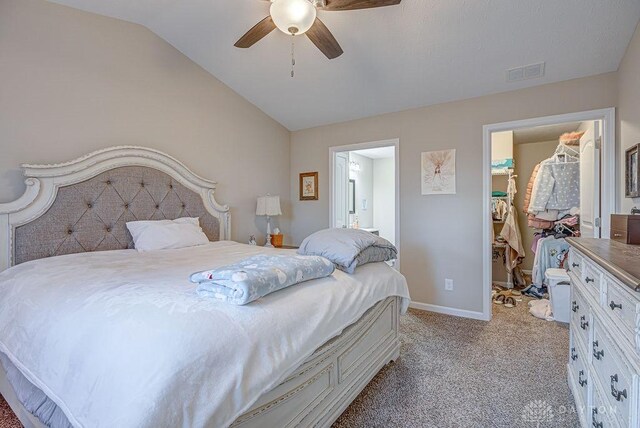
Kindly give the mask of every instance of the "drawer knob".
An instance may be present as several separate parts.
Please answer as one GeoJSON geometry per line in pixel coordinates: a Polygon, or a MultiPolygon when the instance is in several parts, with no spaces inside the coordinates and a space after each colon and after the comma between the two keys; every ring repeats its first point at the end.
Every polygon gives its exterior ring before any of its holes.
{"type": "Polygon", "coordinates": [[[621,310],[622,308],[622,304],[617,304],[612,300],[609,305],[611,309],[611,310],[615,310],[616,308],[621,310]]]}
{"type": "Polygon", "coordinates": [[[572,265],[573,268],[578,268],[580,265],[577,263],[573,262],[572,265]]]}
{"type": "Polygon", "coordinates": [[[585,281],[588,285],[589,282],[595,282],[595,279],[587,277],[585,277],[585,281]]]}
{"type": "Polygon", "coordinates": [[[575,347],[572,347],[571,350],[571,360],[575,361],[578,357],[577,353],[575,351],[575,347]]]}
{"type": "Polygon", "coordinates": [[[579,308],[579,306],[576,301],[573,301],[572,304],[572,311],[576,313],[579,308]]]}
{"type": "Polygon", "coordinates": [[[580,370],[578,374],[579,374],[578,381],[579,385],[582,387],[586,386],[587,385],[587,381],[586,379],[582,379],[583,374],[584,376],[584,371],[582,370],[580,370]]]}
{"type": "Polygon", "coordinates": [[[620,402],[627,398],[627,390],[625,389],[621,391],[617,390],[618,375],[616,374],[615,374],[610,376],[611,380],[611,395],[617,400],[615,401],[620,401],[620,402]]]}
{"type": "Polygon", "coordinates": [[[589,322],[584,319],[586,319],[584,315],[580,317],[580,327],[584,330],[586,330],[588,328],[589,324],[589,322]]]}
{"type": "Polygon", "coordinates": [[[596,415],[598,414],[598,410],[596,406],[592,410],[592,426],[595,428],[603,428],[603,423],[596,420],[596,415]]]}
{"type": "Polygon", "coordinates": [[[614,233],[614,237],[619,238],[623,237],[623,235],[619,233],[614,233]]]}
{"type": "Polygon", "coordinates": [[[602,358],[604,355],[604,350],[602,350],[598,351],[598,348],[599,344],[597,340],[593,342],[593,356],[598,360],[602,359],[602,358]]]}

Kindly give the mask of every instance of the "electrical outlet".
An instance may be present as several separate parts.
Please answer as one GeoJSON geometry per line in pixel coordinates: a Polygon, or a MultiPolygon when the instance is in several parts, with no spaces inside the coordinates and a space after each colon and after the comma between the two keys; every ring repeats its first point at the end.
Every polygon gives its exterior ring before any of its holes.
{"type": "Polygon", "coordinates": [[[445,279],[445,290],[448,291],[453,291],[453,280],[451,279],[445,279]]]}

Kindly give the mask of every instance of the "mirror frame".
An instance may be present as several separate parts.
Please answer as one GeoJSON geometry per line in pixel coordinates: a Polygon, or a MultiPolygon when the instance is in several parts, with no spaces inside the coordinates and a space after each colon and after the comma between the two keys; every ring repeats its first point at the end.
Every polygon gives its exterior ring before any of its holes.
{"type": "Polygon", "coordinates": [[[349,208],[349,214],[355,214],[355,199],[356,201],[355,192],[356,194],[355,187],[355,179],[349,179],[348,191],[349,205],[348,210],[349,208]]]}

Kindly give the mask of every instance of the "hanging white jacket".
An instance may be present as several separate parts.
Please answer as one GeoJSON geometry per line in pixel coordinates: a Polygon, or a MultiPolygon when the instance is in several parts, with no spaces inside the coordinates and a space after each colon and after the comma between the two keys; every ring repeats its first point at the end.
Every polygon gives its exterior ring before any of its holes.
{"type": "Polygon", "coordinates": [[[535,182],[529,207],[529,213],[535,214],[542,211],[549,210],[567,210],[580,205],[580,170],[579,162],[560,162],[555,155],[554,157],[546,160],[541,163],[535,182]]]}

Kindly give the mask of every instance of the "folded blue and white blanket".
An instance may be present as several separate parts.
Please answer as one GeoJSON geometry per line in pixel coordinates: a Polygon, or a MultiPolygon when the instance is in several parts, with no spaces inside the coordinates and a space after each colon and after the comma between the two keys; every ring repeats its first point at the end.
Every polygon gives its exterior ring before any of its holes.
{"type": "Polygon", "coordinates": [[[210,270],[195,273],[190,276],[191,282],[198,283],[197,292],[200,296],[211,297],[218,300],[237,305],[244,305],[278,290],[303,282],[331,275],[334,271],[334,265],[327,259],[319,256],[257,255],[245,259],[237,263],[210,270]]]}
{"type": "Polygon", "coordinates": [[[324,257],[333,262],[337,268],[351,274],[355,272],[356,267],[369,263],[393,260],[397,258],[397,248],[387,240],[371,233],[360,229],[340,228],[331,228],[318,231],[304,239],[297,252],[302,255],[316,255],[324,257]]]}

